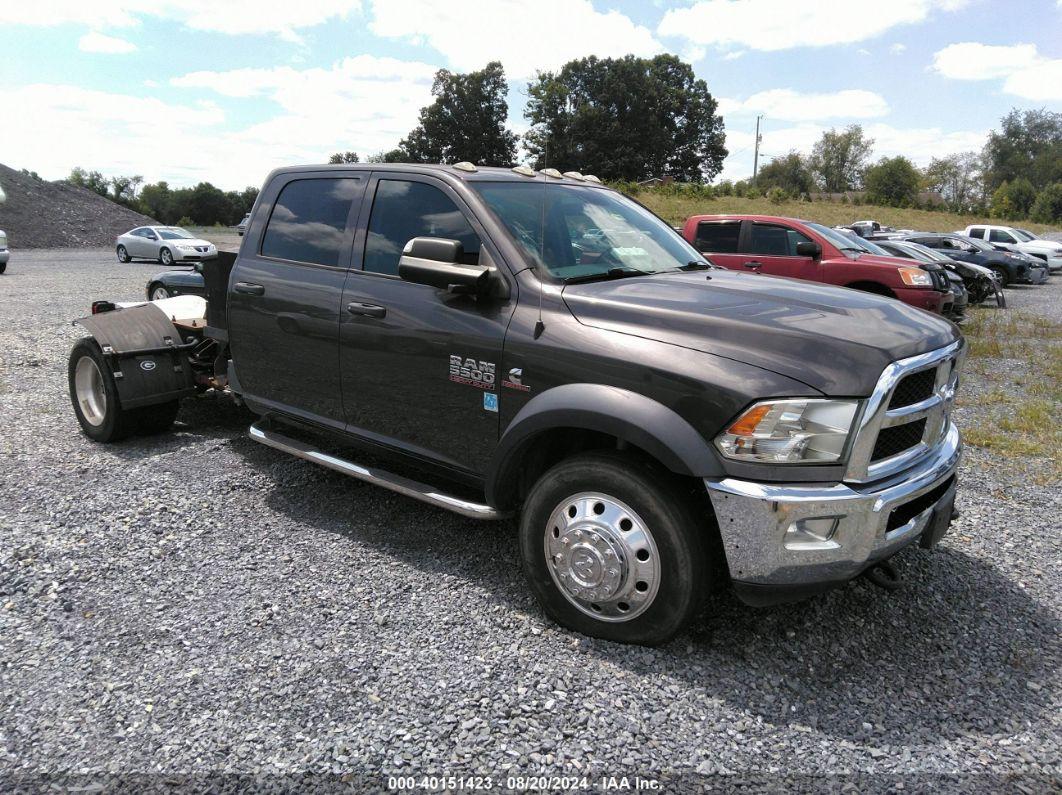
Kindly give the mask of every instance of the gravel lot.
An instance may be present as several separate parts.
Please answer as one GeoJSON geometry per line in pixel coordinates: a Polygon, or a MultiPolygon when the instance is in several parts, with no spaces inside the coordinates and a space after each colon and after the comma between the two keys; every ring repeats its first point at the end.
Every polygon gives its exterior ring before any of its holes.
{"type": "MultiPolygon", "coordinates": [[[[937,551],[908,550],[898,558],[906,587],[892,595],[861,581],[804,603],[768,609],[748,609],[729,594],[716,597],[692,633],[654,651],[581,638],[548,623],[523,584],[514,525],[479,524],[356,482],[249,441],[246,415],[211,395],[186,402],[175,433],[103,447],[81,436],[66,394],[66,357],[80,331],[69,325],[95,297],[138,299],[156,264],[118,265],[108,251],[15,251],[0,292],[0,790],[41,775],[107,777],[128,787],[203,783],[194,774],[244,774],[237,786],[350,782],[385,790],[388,775],[492,775],[502,789],[507,774],[655,777],[670,792],[712,787],[884,790],[902,784],[906,791],[1057,791],[1062,784],[1061,490],[1058,483],[1037,486],[1017,467],[993,466],[981,450],[967,455],[959,502],[963,514],[937,551]]],[[[1062,319],[1062,277],[1044,287],[1009,290],[1010,307],[1062,319]]],[[[963,387],[967,406],[987,383],[974,371],[963,387]]]]}

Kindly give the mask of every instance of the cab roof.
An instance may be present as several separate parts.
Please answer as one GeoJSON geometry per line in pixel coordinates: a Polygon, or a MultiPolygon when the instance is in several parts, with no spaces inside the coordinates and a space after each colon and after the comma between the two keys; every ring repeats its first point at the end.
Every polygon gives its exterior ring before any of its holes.
{"type": "Polygon", "coordinates": [[[545,182],[549,184],[577,185],[609,189],[605,185],[593,179],[571,177],[562,175],[558,177],[545,174],[543,170],[535,170],[532,177],[518,172],[512,168],[481,166],[474,166],[475,171],[458,168],[459,164],[368,163],[346,164],[333,164],[303,165],[283,167],[273,170],[271,177],[284,174],[334,171],[338,173],[381,171],[416,174],[429,174],[454,178],[467,182],[545,182]]]}

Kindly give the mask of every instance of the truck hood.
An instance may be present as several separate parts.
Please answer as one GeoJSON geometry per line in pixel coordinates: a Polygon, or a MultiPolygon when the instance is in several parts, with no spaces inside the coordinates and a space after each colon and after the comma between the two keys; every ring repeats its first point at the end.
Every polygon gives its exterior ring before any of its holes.
{"type": "Polygon", "coordinates": [[[871,393],[880,374],[888,363],[941,347],[960,337],[957,327],[938,316],[891,299],[844,288],[769,276],[716,270],[710,271],[640,277],[565,286],[562,297],[577,320],[585,325],[669,343],[763,368],[796,380],[832,396],[865,396],[871,393]]]}
{"type": "Polygon", "coordinates": [[[1017,244],[1018,250],[1025,253],[1033,253],[1046,254],[1052,256],[1062,256],[1062,244],[1046,240],[1035,240],[1033,241],[1022,242],[1017,244]]]}

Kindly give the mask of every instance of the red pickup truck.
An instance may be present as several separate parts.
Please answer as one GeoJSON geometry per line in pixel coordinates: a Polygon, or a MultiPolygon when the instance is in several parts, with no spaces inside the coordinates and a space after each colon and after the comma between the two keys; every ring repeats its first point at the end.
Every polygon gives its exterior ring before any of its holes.
{"type": "Polygon", "coordinates": [[[896,298],[910,305],[940,314],[951,297],[950,286],[931,272],[912,266],[911,261],[871,253],[858,242],[837,231],[817,223],[781,217],[753,215],[697,215],[686,219],[682,233],[685,239],[716,264],[727,269],[751,271],[848,287],[896,298]]]}

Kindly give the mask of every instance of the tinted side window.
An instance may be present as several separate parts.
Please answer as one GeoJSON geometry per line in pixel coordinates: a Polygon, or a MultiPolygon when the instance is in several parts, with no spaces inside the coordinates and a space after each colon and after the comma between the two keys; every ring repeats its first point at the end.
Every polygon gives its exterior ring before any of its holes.
{"type": "Polygon", "coordinates": [[[321,265],[335,266],[339,264],[346,235],[346,225],[352,202],[360,190],[359,180],[353,178],[298,179],[289,183],[282,189],[274,206],[262,240],[261,252],[263,256],[321,265]]]}
{"type": "Polygon", "coordinates": [[[798,242],[811,242],[809,238],[797,231],[778,225],[753,222],[747,253],[774,256],[796,256],[796,246],[798,242]]]}
{"type": "Polygon", "coordinates": [[[702,252],[721,253],[737,253],[740,228],[740,222],[735,221],[727,222],[702,222],[697,225],[696,248],[702,252]]]}
{"type": "Polygon", "coordinates": [[[1011,243],[1015,242],[1011,235],[1001,230],[992,229],[994,230],[990,230],[989,242],[1011,243]]]}
{"type": "Polygon", "coordinates": [[[984,239],[984,228],[980,227],[971,227],[968,236],[973,238],[984,239]]]}
{"type": "Polygon", "coordinates": [[[932,248],[938,249],[942,247],[942,241],[938,238],[916,238],[911,241],[932,248]]]}
{"type": "Polygon", "coordinates": [[[368,228],[363,270],[397,276],[399,258],[407,242],[416,237],[432,237],[459,240],[464,248],[463,263],[476,265],[479,256],[480,240],[457,205],[437,187],[419,182],[400,180],[379,180],[368,228]]]}

